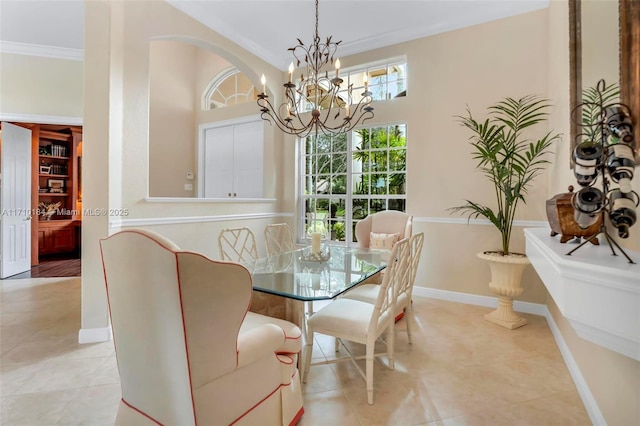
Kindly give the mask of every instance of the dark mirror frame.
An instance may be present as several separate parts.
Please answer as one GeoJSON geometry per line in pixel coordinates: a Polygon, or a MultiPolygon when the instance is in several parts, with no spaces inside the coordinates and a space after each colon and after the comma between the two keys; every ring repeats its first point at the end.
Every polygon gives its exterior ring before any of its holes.
{"type": "Polygon", "coordinates": [[[576,137],[579,132],[577,123],[573,118],[574,115],[581,117],[581,112],[573,113],[581,101],[582,81],[582,67],[581,16],[581,4],[580,0],[569,0],[569,27],[570,79],[570,112],[571,116],[570,121],[570,152],[569,156],[570,160],[569,167],[573,169],[573,154],[576,144],[576,137]]]}
{"type": "Polygon", "coordinates": [[[640,1],[636,0],[619,0],[620,30],[620,71],[621,93],[621,101],[630,107],[634,124],[636,160],[637,164],[640,164],[640,80],[640,1]]]}
{"type": "MultiPolygon", "coordinates": [[[[630,107],[634,124],[636,163],[640,165],[640,35],[640,0],[619,0],[619,22],[620,78],[621,102],[630,107]]],[[[570,64],[570,112],[574,110],[581,101],[582,81],[581,4],[581,0],[569,0],[570,64]]],[[[571,159],[579,131],[577,123],[572,120],[570,126],[571,139],[570,143],[571,159]]],[[[578,111],[577,116],[582,116],[578,111]]]]}

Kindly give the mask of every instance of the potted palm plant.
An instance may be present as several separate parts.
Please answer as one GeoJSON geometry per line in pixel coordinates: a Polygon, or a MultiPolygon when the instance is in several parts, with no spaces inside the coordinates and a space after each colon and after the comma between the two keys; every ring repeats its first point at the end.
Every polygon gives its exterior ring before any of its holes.
{"type": "Polygon", "coordinates": [[[530,127],[546,121],[550,104],[548,100],[535,95],[529,95],[519,99],[507,98],[488,107],[487,118],[483,121],[476,120],[467,107],[467,116],[457,116],[458,122],[472,132],[470,139],[473,150],[473,158],[478,161],[478,167],[494,186],[496,206],[492,208],[467,199],[465,204],[448,210],[468,214],[469,219],[483,217],[487,219],[497,228],[501,235],[502,246],[501,250],[487,251],[477,254],[480,258],[489,262],[491,273],[490,288],[499,295],[499,304],[497,310],[485,315],[485,319],[513,330],[526,324],[526,320],[513,312],[513,298],[521,294],[523,289],[520,285],[522,273],[529,262],[526,255],[510,252],[510,244],[515,214],[519,202],[526,203],[525,197],[532,182],[542,171],[548,162],[545,158],[555,140],[561,137],[557,134],[553,135],[551,130],[538,140],[530,140],[525,133],[530,131],[530,127]]]}

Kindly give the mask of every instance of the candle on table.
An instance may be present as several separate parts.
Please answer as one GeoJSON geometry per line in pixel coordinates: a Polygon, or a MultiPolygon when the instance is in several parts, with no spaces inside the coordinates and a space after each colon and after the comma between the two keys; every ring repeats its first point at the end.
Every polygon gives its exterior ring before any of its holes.
{"type": "Polygon", "coordinates": [[[313,233],[312,234],[312,253],[320,253],[321,241],[321,235],[319,232],[315,232],[313,233]]]}

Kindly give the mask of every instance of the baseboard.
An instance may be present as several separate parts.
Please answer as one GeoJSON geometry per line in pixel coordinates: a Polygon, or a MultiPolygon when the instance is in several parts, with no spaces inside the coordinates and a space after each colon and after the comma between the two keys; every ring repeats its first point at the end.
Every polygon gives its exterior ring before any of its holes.
{"type": "MultiPolygon", "coordinates": [[[[498,304],[497,297],[477,295],[431,288],[421,287],[414,287],[413,294],[426,297],[460,303],[496,308],[498,304]]],[[[527,313],[543,316],[545,316],[547,311],[546,305],[528,302],[514,301],[514,310],[518,312],[527,313]]]]}
{"type": "Polygon", "coordinates": [[[606,426],[606,421],[596,402],[595,398],[591,392],[573,356],[549,310],[547,309],[545,317],[569,371],[583,402],[593,425],[600,426],[606,426]]]}
{"type": "Polygon", "coordinates": [[[100,328],[82,329],[79,330],[78,342],[81,344],[92,343],[104,342],[112,340],[112,332],[111,325],[107,327],[100,328]]]}
{"type": "MultiPolygon", "coordinates": [[[[605,426],[606,422],[588,385],[581,372],[579,367],[546,305],[527,302],[514,301],[514,310],[518,312],[528,313],[543,316],[545,317],[559,349],[593,425],[600,426],[605,426]]],[[[415,286],[413,289],[413,295],[454,302],[493,308],[497,307],[497,298],[495,297],[476,295],[465,293],[415,286]]]]}

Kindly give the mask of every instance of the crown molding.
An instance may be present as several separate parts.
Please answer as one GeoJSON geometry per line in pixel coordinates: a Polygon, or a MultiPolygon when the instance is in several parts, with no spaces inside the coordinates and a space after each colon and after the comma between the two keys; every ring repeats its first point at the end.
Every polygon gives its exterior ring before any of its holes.
{"type": "Polygon", "coordinates": [[[79,61],[83,61],[84,55],[83,49],[64,48],[60,47],[23,43],[7,41],[0,41],[0,52],[32,56],[79,61]]]}

